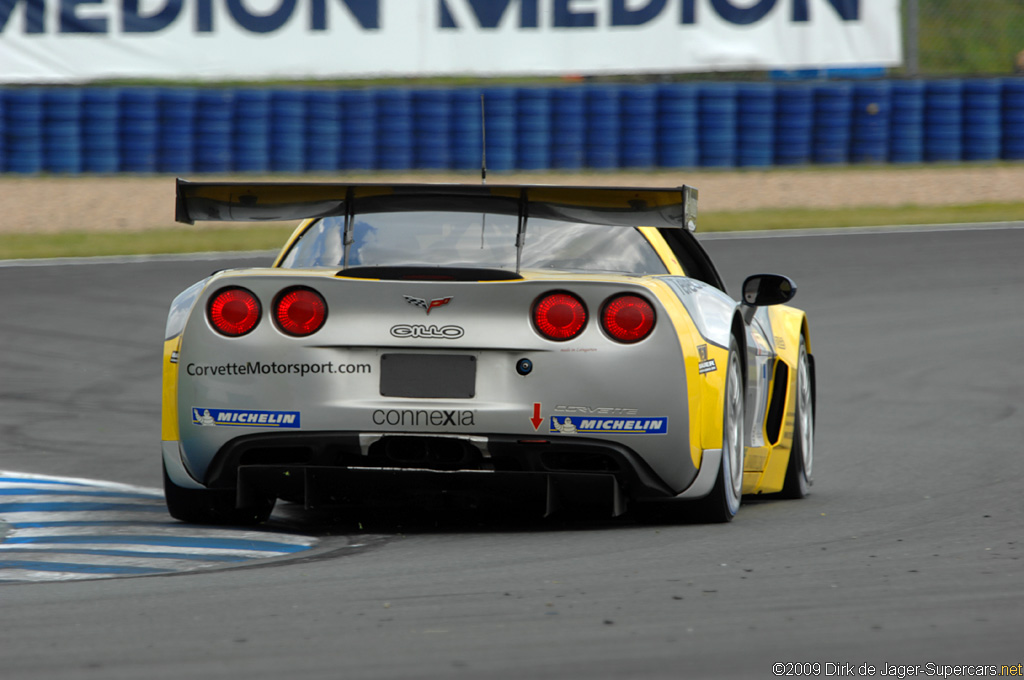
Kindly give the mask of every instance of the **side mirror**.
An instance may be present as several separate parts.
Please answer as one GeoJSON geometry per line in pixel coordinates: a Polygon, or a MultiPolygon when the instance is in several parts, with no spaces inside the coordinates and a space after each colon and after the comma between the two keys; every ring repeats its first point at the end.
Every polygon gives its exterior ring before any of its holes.
{"type": "Polygon", "coordinates": [[[792,280],[785,276],[774,274],[759,274],[750,276],[745,280],[742,288],[743,294],[743,303],[750,306],[767,306],[787,303],[794,297],[797,291],[797,286],[792,280]]]}

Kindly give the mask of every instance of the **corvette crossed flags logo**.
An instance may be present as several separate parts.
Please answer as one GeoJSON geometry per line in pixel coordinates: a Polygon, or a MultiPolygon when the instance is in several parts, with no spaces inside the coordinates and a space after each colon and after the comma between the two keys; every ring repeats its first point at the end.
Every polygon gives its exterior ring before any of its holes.
{"type": "Polygon", "coordinates": [[[427,315],[429,315],[431,310],[438,307],[446,305],[454,298],[452,296],[438,299],[428,300],[411,296],[403,295],[404,299],[410,304],[424,309],[427,315]]]}

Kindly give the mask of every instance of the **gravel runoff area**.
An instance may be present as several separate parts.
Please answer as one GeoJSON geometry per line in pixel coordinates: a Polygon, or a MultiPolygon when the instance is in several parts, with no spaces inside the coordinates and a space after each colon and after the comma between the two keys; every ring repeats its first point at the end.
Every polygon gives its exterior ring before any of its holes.
{"type": "MultiPolygon", "coordinates": [[[[722,172],[712,171],[674,171],[565,174],[543,173],[488,173],[488,184],[509,183],[626,186],[677,186],[684,183],[699,188],[701,212],[744,211],[778,208],[832,208],[919,205],[962,205],[1024,201],[1024,164],[987,166],[831,168],[778,169],[722,172]]],[[[51,233],[77,231],[135,231],[174,226],[174,176],[109,176],[23,177],[0,175],[0,233],[51,233]]],[[[291,181],[432,182],[478,183],[480,174],[407,174],[316,175],[261,177],[190,176],[193,180],[291,181]]]]}

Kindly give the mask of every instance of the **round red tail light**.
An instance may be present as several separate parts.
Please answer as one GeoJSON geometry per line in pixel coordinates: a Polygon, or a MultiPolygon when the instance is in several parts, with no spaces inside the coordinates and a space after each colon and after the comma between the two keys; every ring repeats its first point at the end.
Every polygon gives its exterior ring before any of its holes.
{"type": "Polygon", "coordinates": [[[274,316],[280,329],[289,335],[298,336],[307,336],[319,330],[324,324],[327,314],[327,306],[322,296],[313,289],[298,287],[285,290],[277,297],[274,308],[274,316]]]}
{"type": "Polygon", "coordinates": [[[243,335],[249,332],[258,324],[261,314],[261,305],[254,294],[243,288],[234,287],[220,290],[211,298],[208,307],[208,314],[209,320],[214,329],[224,335],[234,337],[243,335]]]}
{"type": "Polygon", "coordinates": [[[574,295],[563,292],[555,292],[543,296],[536,302],[533,312],[533,323],[540,334],[549,339],[559,341],[569,340],[579,335],[585,326],[587,319],[587,311],[581,300],[574,295]]]}
{"type": "Polygon", "coordinates": [[[649,335],[655,324],[655,312],[651,304],[643,298],[633,295],[621,295],[611,299],[605,304],[602,316],[602,325],[607,334],[615,340],[624,343],[632,343],[640,341],[649,335]]]}

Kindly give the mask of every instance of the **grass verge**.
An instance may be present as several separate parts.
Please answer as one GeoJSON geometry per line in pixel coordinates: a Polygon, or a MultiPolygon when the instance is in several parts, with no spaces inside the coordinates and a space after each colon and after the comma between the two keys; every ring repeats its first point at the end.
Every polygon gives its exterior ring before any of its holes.
{"type": "MultiPolygon", "coordinates": [[[[113,255],[131,255],[279,249],[294,228],[294,223],[282,224],[222,228],[192,227],[173,227],[136,232],[71,232],[44,235],[30,234],[0,234],[0,259],[19,259],[113,255]]],[[[698,230],[702,232],[895,225],[1024,221],[1024,202],[940,207],[853,208],[836,210],[796,209],[708,213],[700,217],[698,230]]]]}
{"type": "Polygon", "coordinates": [[[977,204],[957,206],[941,206],[864,207],[840,209],[795,209],[763,210],[744,212],[722,212],[701,215],[698,220],[698,231],[724,231],[847,227],[931,224],[947,224],[1024,221],[1024,202],[1012,203],[977,204]]]}
{"type": "Polygon", "coordinates": [[[286,225],[260,225],[227,228],[173,227],[135,232],[68,232],[53,234],[0,234],[0,259],[20,259],[66,257],[83,257],[107,255],[134,255],[279,249],[294,229],[294,222],[286,225]]]}

